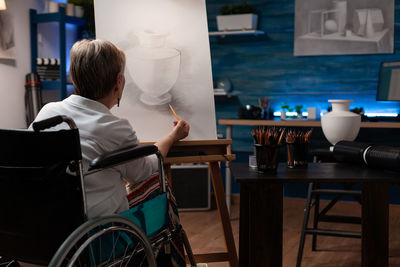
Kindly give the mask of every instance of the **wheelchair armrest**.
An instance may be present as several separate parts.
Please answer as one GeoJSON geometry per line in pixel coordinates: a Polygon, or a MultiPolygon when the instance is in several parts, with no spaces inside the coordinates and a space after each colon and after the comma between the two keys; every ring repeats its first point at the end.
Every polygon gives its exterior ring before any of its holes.
{"type": "Polygon", "coordinates": [[[89,165],[88,171],[110,167],[116,165],[132,160],[149,155],[154,154],[158,151],[158,147],[154,145],[144,144],[139,144],[137,145],[123,148],[105,153],[92,161],[89,165]]]}

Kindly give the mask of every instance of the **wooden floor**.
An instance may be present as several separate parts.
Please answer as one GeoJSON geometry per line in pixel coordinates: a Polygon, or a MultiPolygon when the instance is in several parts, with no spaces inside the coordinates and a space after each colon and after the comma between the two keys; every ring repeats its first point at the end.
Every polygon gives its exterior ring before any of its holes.
{"type": "MultiPolygon", "coordinates": [[[[311,236],[307,236],[303,257],[302,267],[337,267],[341,266],[346,267],[361,266],[361,239],[342,238],[334,237],[318,237],[317,251],[311,252],[311,236]]],[[[181,212],[180,215],[182,224],[188,235],[194,253],[220,252],[225,250],[225,246],[224,242],[218,214],[216,210],[205,212],[181,212]]],[[[283,267],[294,267],[296,263],[299,241],[305,203],[304,199],[285,198],[284,203],[283,267]]],[[[390,206],[390,222],[389,231],[390,237],[389,252],[390,256],[389,261],[391,267],[400,266],[400,206],[390,206]]],[[[332,214],[349,214],[356,216],[361,214],[361,209],[359,203],[349,202],[339,202],[332,211],[332,214]]],[[[231,214],[231,220],[237,249],[238,247],[239,205],[233,204],[231,214]]],[[[360,225],[344,225],[321,223],[320,226],[326,228],[345,229],[357,231],[360,229],[360,225]]],[[[226,263],[209,263],[209,267],[230,266],[226,263]]],[[[322,205],[328,203],[323,200],[322,205]]]]}
{"type": "MultiPolygon", "coordinates": [[[[318,251],[312,253],[310,244],[311,238],[308,236],[305,247],[302,267],[351,267],[361,266],[361,239],[327,237],[319,237],[318,242],[318,251]]],[[[180,215],[182,224],[188,235],[194,253],[223,252],[225,248],[219,216],[216,210],[202,212],[181,212],[180,215]]],[[[305,204],[305,199],[295,199],[285,198],[284,206],[283,267],[294,267],[296,263],[298,245],[305,204]]],[[[390,256],[389,261],[391,267],[400,266],[400,206],[390,206],[390,226],[389,230],[390,236],[390,256]]],[[[359,204],[351,202],[341,202],[336,205],[332,211],[338,214],[344,214],[360,215],[361,212],[359,204]]],[[[239,224],[239,205],[233,204],[231,214],[231,221],[237,248],[238,248],[239,224]]],[[[209,263],[208,267],[222,267],[229,266],[228,263],[209,263]]],[[[354,226],[342,226],[340,229],[358,230],[360,226],[356,225],[354,226]]],[[[321,223],[321,226],[329,227],[333,224],[321,223]]],[[[34,267],[34,265],[27,264],[23,264],[24,267],[34,267]]],[[[334,226],[339,230],[338,225],[334,226]]]]}

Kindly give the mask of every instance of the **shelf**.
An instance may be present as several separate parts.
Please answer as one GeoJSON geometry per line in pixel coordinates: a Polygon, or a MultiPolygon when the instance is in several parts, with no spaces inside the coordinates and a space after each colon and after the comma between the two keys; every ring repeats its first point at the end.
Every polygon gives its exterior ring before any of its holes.
{"type": "MultiPolygon", "coordinates": [[[[42,89],[45,90],[59,90],[61,87],[61,81],[59,80],[43,80],[42,82],[41,80],[42,89]]],[[[72,85],[72,83],[68,83],[67,81],[66,85],[72,85]]]]}
{"type": "Polygon", "coordinates": [[[214,91],[214,96],[225,96],[229,97],[238,95],[242,92],[238,91],[234,91],[236,90],[228,92],[227,92],[223,89],[215,88],[214,91]]]}
{"type": "Polygon", "coordinates": [[[65,8],[59,7],[59,12],[49,13],[44,13],[38,14],[36,10],[30,8],[30,28],[31,60],[31,71],[36,73],[36,61],[38,54],[38,25],[42,23],[47,23],[54,22],[58,24],[58,31],[59,40],[58,44],[59,48],[60,68],[60,79],[51,81],[48,80],[42,81],[42,89],[47,90],[60,90],[60,99],[64,99],[68,96],[67,87],[68,83],[66,73],[67,73],[66,66],[66,24],[72,24],[78,26],[78,31],[77,38],[79,41],[81,34],[81,26],[85,25],[85,20],[75,17],[67,16],[65,12],[65,8]]]}
{"type": "Polygon", "coordinates": [[[59,90],[59,89],[61,86],[61,81],[59,80],[49,81],[43,80],[45,81],[41,81],[42,89],[45,90],[59,90]]]}
{"type": "Polygon", "coordinates": [[[64,17],[65,19],[65,23],[71,24],[79,26],[83,26],[85,24],[85,20],[84,20],[80,18],[70,16],[66,16],[62,11],[60,12],[50,13],[34,14],[31,19],[32,24],[33,23],[43,23],[56,22],[60,22],[64,17]]]}
{"type": "Polygon", "coordinates": [[[256,30],[241,30],[237,31],[221,31],[209,32],[209,36],[218,36],[225,37],[223,36],[241,35],[263,35],[264,33],[264,31],[256,30]]]}

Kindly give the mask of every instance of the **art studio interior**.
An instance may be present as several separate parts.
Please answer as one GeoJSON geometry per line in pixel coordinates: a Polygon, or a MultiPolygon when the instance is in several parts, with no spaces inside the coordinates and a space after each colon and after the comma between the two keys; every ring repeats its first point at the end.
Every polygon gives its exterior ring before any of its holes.
{"type": "Polygon", "coordinates": [[[0,148],[0,266],[14,267],[67,266],[112,266],[293,267],[346,266],[379,267],[400,266],[400,4],[399,0],[115,0],[0,0],[0,148]]]}

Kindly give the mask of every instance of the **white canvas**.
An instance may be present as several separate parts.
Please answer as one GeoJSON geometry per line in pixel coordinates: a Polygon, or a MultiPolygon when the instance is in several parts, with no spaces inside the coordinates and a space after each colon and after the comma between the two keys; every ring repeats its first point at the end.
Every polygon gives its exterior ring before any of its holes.
{"type": "Polygon", "coordinates": [[[141,141],[156,141],[166,136],[171,130],[175,119],[168,105],[172,105],[179,117],[188,122],[191,127],[190,133],[186,140],[203,140],[216,139],[216,127],[211,65],[205,0],[95,0],[96,38],[111,41],[125,52],[127,59],[125,74],[126,83],[120,106],[113,108],[112,112],[117,116],[128,119],[141,141]]]}

